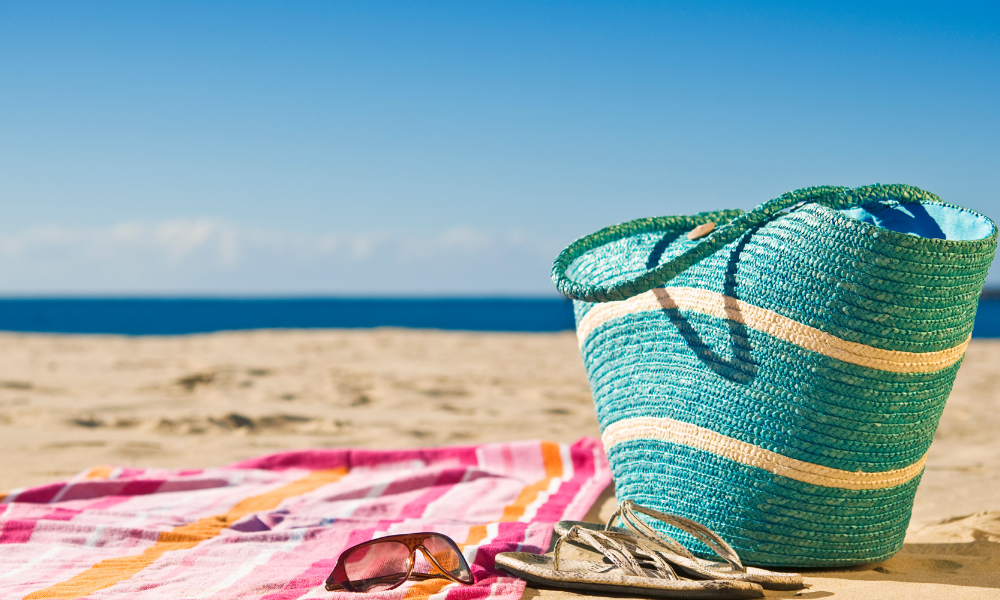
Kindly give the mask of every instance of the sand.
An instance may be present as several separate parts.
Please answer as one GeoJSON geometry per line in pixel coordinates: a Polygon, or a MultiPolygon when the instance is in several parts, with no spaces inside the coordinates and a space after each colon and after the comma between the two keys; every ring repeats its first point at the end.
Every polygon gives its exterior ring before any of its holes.
{"type": "MultiPolygon", "coordinates": [[[[410,447],[534,438],[571,442],[585,435],[600,436],[574,334],[500,334],[379,329],[373,330],[251,331],[175,337],[79,336],[0,334],[0,453],[0,490],[47,483],[99,464],[175,467],[213,466],[282,449],[323,446],[410,447]]],[[[938,430],[916,500],[904,550],[884,563],[847,570],[807,572],[810,589],[799,592],[768,592],[770,598],[998,598],[1000,592],[1000,340],[975,340],[970,346],[938,430]]],[[[526,599],[563,600],[575,595],[557,590],[528,588],[526,599]]],[[[615,504],[612,489],[591,512],[590,520],[601,520],[615,504]]]]}

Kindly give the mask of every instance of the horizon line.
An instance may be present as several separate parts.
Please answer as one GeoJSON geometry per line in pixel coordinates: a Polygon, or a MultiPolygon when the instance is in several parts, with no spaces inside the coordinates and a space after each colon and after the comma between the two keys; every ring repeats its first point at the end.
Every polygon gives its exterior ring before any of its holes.
{"type": "MultiPolygon", "coordinates": [[[[16,301],[49,300],[53,301],[80,300],[111,300],[124,301],[147,300],[153,301],[178,300],[260,301],[266,300],[377,300],[422,301],[489,300],[571,300],[568,296],[554,292],[545,294],[537,293],[469,293],[415,294],[411,295],[366,293],[185,293],[126,293],[122,294],[84,293],[70,293],[48,294],[28,293],[0,294],[0,302],[16,301]]],[[[990,286],[983,289],[980,295],[980,300],[991,300],[1000,299],[1000,286],[994,287],[990,286]]]]}

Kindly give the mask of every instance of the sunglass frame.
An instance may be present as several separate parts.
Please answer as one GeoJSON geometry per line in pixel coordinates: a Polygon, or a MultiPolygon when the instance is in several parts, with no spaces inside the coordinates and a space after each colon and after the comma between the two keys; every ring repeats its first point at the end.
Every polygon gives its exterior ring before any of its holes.
{"type": "Polygon", "coordinates": [[[406,575],[393,585],[380,591],[387,591],[397,588],[412,577],[416,550],[421,550],[424,555],[440,572],[442,576],[456,583],[471,585],[475,583],[471,567],[456,542],[446,535],[435,532],[419,532],[415,533],[392,535],[376,538],[348,548],[341,553],[336,565],[326,580],[325,587],[327,591],[335,591],[339,588],[351,592],[364,593],[352,585],[346,573],[346,559],[357,550],[380,543],[393,542],[403,543],[409,550],[406,575]],[[432,554],[423,544],[429,536],[443,539],[455,552],[465,569],[469,574],[469,581],[465,581],[454,576],[439,564],[432,554]]]}

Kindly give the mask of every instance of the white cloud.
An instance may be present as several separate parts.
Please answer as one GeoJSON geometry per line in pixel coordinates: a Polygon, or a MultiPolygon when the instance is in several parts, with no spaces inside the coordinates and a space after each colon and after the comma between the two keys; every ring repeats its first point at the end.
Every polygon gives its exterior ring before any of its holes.
{"type": "Polygon", "coordinates": [[[124,222],[94,229],[53,225],[0,234],[0,294],[59,293],[351,293],[406,294],[443,293],[554,293],[547,276],[550,263],[560,246],[521,231],[496,234],[462,226],[422,235],[389,231],[310,233],[261,229],[215,219],[193,219],[156,222],[124,222]]]}

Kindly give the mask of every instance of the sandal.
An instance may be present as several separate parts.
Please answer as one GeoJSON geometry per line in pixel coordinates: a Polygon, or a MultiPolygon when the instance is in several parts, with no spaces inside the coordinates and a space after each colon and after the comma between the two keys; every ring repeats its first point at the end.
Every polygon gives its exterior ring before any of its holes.
{"type": "Polygon", "coordinates": [[[562,521],[556,524],[555,531],[559,536],[575,528],[622,536],[631,536],[645,541],[647,549],[652,547],[661,558],[679,569],[688,576],[705,579],[752,582],[773,590],[794,590],[806,587],[801,574],[776,572],[754,567],[745,567],[732,547],[716,533],[695,521],[640,506],[628,499],[621,504],[604,527],[597,524],[569,521],[562,521]],[[639,512],[690,534],[714,551],[725,563],[697,558],[684,546],[669,536],[652,528],[640,517],[639,512]],[[616,518],[620,518],[625,527],[612,527],[616,518]]]}
{"type": "Polygon", "coordinates": [[[498,553],[495,565],[516,576],[536,584],[595,592],[606,592],[675,598],[763,598],[763,587],[752,582],[732,580],[693,580],[680,577],[667,561],[658,555],[650,542],[632,535],[617,532],[595,531],[580,527],[571,527],[557,540],[553,552],[543,555],[518,552],[498,553]],[[603,555],[608,562],[600,562],[560,559],[563,546],[567,541],[603,555]]]}

